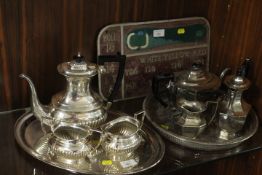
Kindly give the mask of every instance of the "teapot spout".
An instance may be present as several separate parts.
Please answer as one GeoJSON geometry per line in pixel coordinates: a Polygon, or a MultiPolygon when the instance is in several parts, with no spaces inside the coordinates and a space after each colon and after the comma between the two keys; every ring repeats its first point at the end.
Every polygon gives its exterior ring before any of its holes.
{"type": "Polygon", "coordinates": [[[31,105],[32,111],[37,119],[39,119],[42,123],[42,121],[46,124],[50,123],[48,122],[44,122],[47,120],[43,120],[50,118],[49,112],[48,111],[48,107],[44,106],[39,102],[38,97],[36,92],[35,87],[32,81],[29,77],[24,74],[20,74],[19,76],[20,78],[24,78],[28,83],[30,87],[31,93],[31,105]]]}

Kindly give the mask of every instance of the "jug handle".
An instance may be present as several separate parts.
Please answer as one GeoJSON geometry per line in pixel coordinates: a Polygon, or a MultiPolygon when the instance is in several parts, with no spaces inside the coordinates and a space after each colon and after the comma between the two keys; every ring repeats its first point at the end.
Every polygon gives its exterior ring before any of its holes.
{"type": "Polygon", "coordinates": [[[157,74],[159,75],[155,75],[152,80],[152,92],[154,96],[160,103],[162,105],[165,107],[166,107],[169,105],[161,98],[159,89],[160,85],[161,82],[169,80],[169,82],[166,88],[168,89],[169,97],[170,98],[172,98],[168,100],[170,101],[174,101],[173,96],[172,94],[177,92],[173,92],[171,91],[176,91],[176,88],[173,81],[172,80],[174,79],[174,75],[172,74],[157,74]]]}
{"type": "Polygon", "coordinates": [[[139,111],[135,113],[134,114],[134,118],[138,120],[138,117],[141,116],[141,119],[140,124],[138,129],[139,131],[142,127],[144,122],[145,115],[145,111],[141,110],[143,111],[139,111]]]}
{"type": "Polygon", "coordinates": [[[92,149],[91,154],[95,152],[101,145],[103,141],[107,138],[107,134],[102,131],[94,129],[91,129],[90,127],[90,131],[99,133],[100,135],[100,137],[98,142],[94,148],[93,146],[93,151],[92,149]]]}
{"type": "Polygon", "coordinates": [[[211,123],[212,123],[216,116],[218,109],[219,104],[221,99],[219,97],[217,101],[207,101],[206,104],[211,103],[216,104],[215,110],[214,113],[211,118],[207,124],[208,127],[211,123]]]}
{"type": "MultiPolygon", "coordinates": [[[[116,80],[113,88],[109,96],[106,98],[102,95],[102,91],[100,83],[99,85],[99,92],[100,94],[108,104],[110,104],[113,102],[113,99],[121,85],[121,84],[124,74],[125,67],[126,57],[125,55],[121,55],[119,52],[115,55],[102,55],[98,56],[97,63],[99,66],[104,65],[105,62],[118,62],[119,64],[118,72],[116,80]]],[[[99,81],[101,81],[100,76],[99,77],[99,81]]],[[[100,73],[102,72],[98,71],[100,75],[100,73]]],[[[110,105],[107,107],[109,108],[110,105]]]]}

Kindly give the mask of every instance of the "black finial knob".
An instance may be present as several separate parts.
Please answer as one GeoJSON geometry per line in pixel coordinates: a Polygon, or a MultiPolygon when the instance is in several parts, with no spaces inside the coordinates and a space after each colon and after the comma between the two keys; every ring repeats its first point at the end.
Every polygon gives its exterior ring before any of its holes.
{"type": "Polygon", "coordinates": [[[202,64],[200,63],[193,63],[192,65],[192,69],[200,69],[202,66],[202,64]]]}
{"type": "Polygon", "coordinates": [[[237,75],[239,76],[246,77],[249,71],[250,66],[251,62],[251,59],[247,58],[246,58],[240,67],[237,71],[237,75]]]}
{"type": "Polygon", "coordinates": [[[84,61],[84,56],[81,55],[79,51],[78,54],[74,56],[73,55],[73,59],[74,59],[76,63],[80,63],[84,61]]]}

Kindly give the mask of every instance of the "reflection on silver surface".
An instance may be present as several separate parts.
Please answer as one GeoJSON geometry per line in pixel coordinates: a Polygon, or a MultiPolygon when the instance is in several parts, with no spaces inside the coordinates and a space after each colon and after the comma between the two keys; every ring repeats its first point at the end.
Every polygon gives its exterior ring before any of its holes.
{"type": "MultiPolygon", "coordinates": [[[[180,145],[195,149],[204,150],[217,150],[228,149],[236,146],[253,136],[257,130],[258,126],[258,119],[254,111],[251,112],[247,120],[243,129],[235,135],[235,137],[228,140],[220,139],[219,137],[220,129],[217,124],[218,120],[216,118],[201,134],[194,138],[187,137],[182,135],[176,129],[174,123],[173,112],[170,108],[166,108],[161,105],[153,96],[148,96],[143,103],[143,107],[146,113],[147,118],[160,133],[162,135],[171,141],[180,145]]],[[[213,117],[209,115],[208,111],[205,118],[209,120],[213,117]]]]}
{"type": "MultiPolygon", "coordinates": [[[[64,169],[68,170],[72,172],[77,172],[91,174],[103,174],[107,173],[111,174],[131,174],[144,171],[154,166],[160,162],[163,157],[165,149],[164,143],[157,133],[151,130],[147,127],[143,125],[142,129],[138,131],[142,137],[144,141],[133,153],[123,154],[117,155],[108,154],[100,147],[94,156],[87,156],[83,158],[79,159],[74,159],[70,158],[66,160],[67,157],[61,155],[58,158],[56,154],[52,154],[52,150],[50,146],[50,140],[52,140],[52,133],[45,134],[40,130],[41,126],[40,122],[34,117],[32,113],[26,113],[18,119],[15,128],[15,136],[18,143],[25,151],[34,157],[48,164],[64,169]],[[63,159],[61,162],[61,157],[63,159]]],[[[91,134],[92,140],[90,143],[93,147],[99,142],[99,134],[91,134]]],[[[109,119],[112,119],[119,117],[124,115],[119,113],[109,111],[109,119]]]]}

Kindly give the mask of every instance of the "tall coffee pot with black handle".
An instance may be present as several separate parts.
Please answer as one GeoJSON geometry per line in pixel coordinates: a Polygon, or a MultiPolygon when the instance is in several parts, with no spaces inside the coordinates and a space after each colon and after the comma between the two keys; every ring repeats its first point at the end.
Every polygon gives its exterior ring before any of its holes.
{"type": "Polygon", "coordinates": [[[224,83],[227,87],[227,91],[219,105],[218,113],[219,119],[219,127],[221,130],[219,134],[219,138],[227,140],[235,137],[238,132],[242,129],[246,121],[246,120],[251,108],[251,105],[246,102],[243,98],[243,92],[247,90],[250,86],[251,83],[249,79],[246,78],[250,64],[251,60],[250,59],[246,59],[237,71],[235,75],[229,75],[224,78],[224,83]]]}

